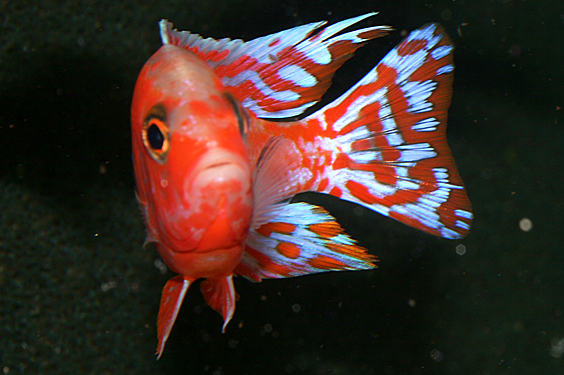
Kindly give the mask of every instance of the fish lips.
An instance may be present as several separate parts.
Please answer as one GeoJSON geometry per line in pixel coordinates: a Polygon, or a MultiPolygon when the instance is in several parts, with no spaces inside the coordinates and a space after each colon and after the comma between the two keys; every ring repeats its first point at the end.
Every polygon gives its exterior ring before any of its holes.
{"type": "Polygon", "coordinates": [[[251,190],[251,172],[249,163],[242,157],[229,151],[221,149],[213,149],[204,154],[200,159],[195,168],[195,173],[190,185],[189,190],[194,191],[205,189],[220,189],[231,194],[235,194],[240,193],[244,194],[251,190]]]}
{"type": "Polygon", "coordinates": [[[212,149],[204,154],[197,163],[189,183],[185,191],[185,199],[189,200],[198,213],[195,217],[201,217],[200,223],[194,221],[193,225],[201,228],[201,237],[194,251],[201,252],[212,251],[237,245],[244,241],[247,235],[252,213],[253,206],[251,169],[248,161],[239,155],[224,149],[212,149]]]}

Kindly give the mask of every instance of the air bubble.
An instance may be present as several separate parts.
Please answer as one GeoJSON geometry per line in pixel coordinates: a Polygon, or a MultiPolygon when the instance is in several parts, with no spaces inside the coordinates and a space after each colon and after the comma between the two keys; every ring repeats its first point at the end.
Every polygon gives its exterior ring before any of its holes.
{"type": "Polygon", "coordinates": [[[457,254],[462,256],[463,255],[466,253],[466,249],[465,245],[461,244],[458,244],[455,249],[455,250],[457,254]]]}
{"type": "Polygon", "coordinates": [[[521,230],[525,232],[530,232],[528,231],[532,230],[532,222],[530,219],[526,218],[522,218],[519,223],[519,226],[521,230]]]}
{"type": "Polygon", "coordinates": [[[444,357],[443,353],[436,349],[433,349],[430,354],[431,354],[431,358],[435,360],[437,362],[441,362],[444,358],[444,357]]]}

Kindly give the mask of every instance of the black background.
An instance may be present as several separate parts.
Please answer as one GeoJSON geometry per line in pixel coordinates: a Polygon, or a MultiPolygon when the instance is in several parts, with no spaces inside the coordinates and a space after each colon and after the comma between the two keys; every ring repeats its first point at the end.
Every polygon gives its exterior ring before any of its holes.
{"type": "Polygon", "coordinates": [[[562,232],[564,141],[563,118],[564,4],[552,0],[444,1],[185,1],[46,1],[0,1],[0,231],[0,368],[4,373],[133,374],[505,374],[564,373],[559,341],[564,338],[564,261],[562,232]],[[189,30],[205,36],[251,39],[305,23],[327,19],[332,23],[371,11],[381,12],[360,25],[387,24],[397,31],[365,46],[337,74],[323,104],[335,98],[368,72],[407,32],[434,20],[442,23],[456,45],[454,95],[449,117],[449,141],[472,201],[476,218],[470,236],[455,242],[431,237],[368,211],[324,197],[306,196],[310,201],[326,205],[352,236],[381,259],[375,271],[332,273],[254,284],[238,278],[235,285],[240,296],[235,315],[225,334],[221,334],[221,317],[206,306],[195,285],[190,291],[160,362],[155,362],[156,320],[161,288],[172,273],[161,274],[154,263],[159,257],[153,247],[143,251],[144,227],[135,201],[129,132],[129,107],[135,78],[144,62],[159,47],[158,20],[168,18],[179,30],[189,30]],[[526,217],[534,226],[526,233],[518,225],[526,217]]]}

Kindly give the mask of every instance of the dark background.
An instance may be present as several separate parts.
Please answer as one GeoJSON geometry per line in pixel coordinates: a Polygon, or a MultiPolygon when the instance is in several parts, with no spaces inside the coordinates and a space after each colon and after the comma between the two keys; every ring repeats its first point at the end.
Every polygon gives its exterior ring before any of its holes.
{"type": "Polygon", "coordinates": [[[552,0],[436,1],[189,1],[90,1],[4,0],[0,2],[0,369],[5,374],[396,374],[564,374],[564,236],[563,232],[564,100],[564,3],[552,0]],[[255,284],[237,278],[238,307],[226,334],[221,334],[221,317],[206,306],[196,286],[190,289],[161,361],[155,362],[157,312],[161,290],[171,273],[161,274],[155,249],[141,250],[145,231],[135,200],[129,133],[129,106],[135,78],[146,59],[159,48],[158,21],[166,17],[179,28],[207,36],[251,39],[302,24],[325,19],[334,22],[371,11],[381,12],[360,25],[388,24],[397,31],[364,47],[338,73],[324,103],[342,93],[373,67],[409,31],[434,20],[442,23],[456,45],[454,95],[449,117],[449,141],[474,206],[475,220],[471,234],[461,242],[438,239],[352,205],[317,196],[304,197],[327,206],[352,236],[381,259],[375,271],[332,273],[255,284]],[[521,219],[532,221],[532,231],[520,230],[521,219]]]}

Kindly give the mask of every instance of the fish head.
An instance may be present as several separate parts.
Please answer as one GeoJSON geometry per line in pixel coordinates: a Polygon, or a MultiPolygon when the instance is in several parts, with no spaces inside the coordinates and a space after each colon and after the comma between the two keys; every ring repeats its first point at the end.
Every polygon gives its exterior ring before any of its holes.
{"type": "Polygon", "coordinates": [[[138,197],[144,210],[149,240],[156,242],[158,250],[168,266],[177,272],[189,277],[211,277],[231,273],[241,259],[243,245],[248,233],[253,208],[252,173],[244,138],[246,125],[244,111],[207,64],[192,52],[174,45],[163,45],[145,64],[138,78],[134,92],[131,117],[133,155],[138,197]]]}

